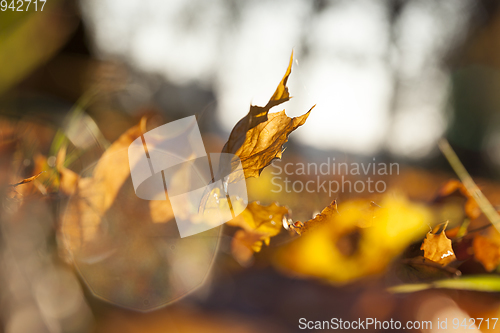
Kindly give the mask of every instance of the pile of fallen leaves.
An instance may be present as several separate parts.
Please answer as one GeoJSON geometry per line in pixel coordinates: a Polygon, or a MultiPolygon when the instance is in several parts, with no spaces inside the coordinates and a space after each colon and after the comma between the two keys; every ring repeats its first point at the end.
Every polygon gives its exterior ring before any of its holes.
{"type": "MultiPolygon", "coordinates": [[[[334,201],[320,213],[305,222],[295,221],[285,202],[274,202],[267,205],[252,201],[241,214],[226,224],[234,228],[231,241],[231,251],[234,259],[245,267],[254,261],[254,255],[272,242],[275,237],[286,235],[290,241],[270,252],[270,262],[281,271],[294,276],[313,277],[336,283],[344,283],[368,276],[391,272],[392,283],[431,281],[446,278],[457,279],[463,274],[478,274],[495,271],[500,264],[500,233],[482,211],[477,201],[477,195],[457,180],[451,180],[443,185],[430,202],[417,202],[409,200],[404,193],[389,188],[386,194],[375,202],[368,197],[341,202],[334,201]],[[448,207],[456,201],[457,195],[463,197],[463,219],[451,227],[447,221],[448,207]]],[[[159,262],[155,248],[148,243],[151,234],[175,228],[172,210],[168,201],[146,201],[129,205],[130,200],[136,197],[128,190],[124,190],[126,184],[130,185],[127,150],[130,143],[146,131],[144,121],[126,132],[108,148],[87,177],[83,177],[65,167],[66,149],[61,147],[53,167],[48,166],[46,158],[41,157],[35,175],[24,180],[14,182],[10,185],[11,197],[20,197],[15,193],[26,184],[32,183],[44,193],[55,191],[70,198],[63,223],[58,228],[64,252],[78,253],[79,260],[89,263],[101,260],[115,251],[124,251],[128,253],[141,253],[140,257],[134,255],[129,259],[137,262],[138,274],[157,269],[159,262]],[[126,224],[123,231],[111,237],[103,231],[113,225],[109,211],[136,222],[126,224]]],[[[283,147],[291,133],[305,123],[312,109],[300,117],[290,118],[283,111],[270,113],[271,109],[290,99],[287,83],[292,67],[292,57],[285,74],[266,106],[251,106],[248,114],[236,124],[221,152],[235,154],[240,158],[246,178],[257,177],[273,160],[282,158],[283,147]]],[[[207,256],[211,256],[216,249],[208,245],[207,256]]],[[[187,287],[171,297],[180,297],[187,287]]],[[[217,227],[212,236],[219,236],[217,227]]],[[[111,274],[103,268],[102,274],[111,274]]],[[[233,205],[244,204],[233,201],[233,205]]],[[[226,204],[222,198],[220,205],[226,204]]],[[[193,286],[201,281],[193,281],[193,286]]]]}

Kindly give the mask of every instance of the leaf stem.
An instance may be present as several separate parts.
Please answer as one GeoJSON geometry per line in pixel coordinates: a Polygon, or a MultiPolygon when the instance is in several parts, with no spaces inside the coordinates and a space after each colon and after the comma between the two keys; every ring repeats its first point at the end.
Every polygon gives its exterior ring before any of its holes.
{"type": "Polygon", "coordinates": [[[482,192],[477,186],[446,139],[441,139],[438,144],[440,149],[459,178],[471,196],[477,203],[481,210],[495,228],[500,231],[500,216],[482,192]]]}

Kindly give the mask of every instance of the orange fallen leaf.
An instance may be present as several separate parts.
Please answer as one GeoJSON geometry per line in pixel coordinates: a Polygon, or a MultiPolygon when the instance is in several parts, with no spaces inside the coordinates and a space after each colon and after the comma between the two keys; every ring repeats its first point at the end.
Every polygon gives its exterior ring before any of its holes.
{"type": "Polygon", "coordinates": [[[482,264],[487,271],[493,271],[500,263],[500,233],[494,228],[490,228],[483,231],[482,233],[475,236],[472,243],[474,252],[474,258],[482,264]]]}
{"type": "Polygon", "coordinates": [[[445,197],[450,195],[457,191],[467,199],[464,207],[465,213],[472,221],[477,218],[481,215],[481,211],[476,201],[470,194],[466,187],[459,180],[453,179],[443,185],[438,192],[437,199],[445,197]]]}
{"type": "Polygon", "coordinates": [[[437,226],[433,230],[428,233],[421,246],[421,250],[424,250],[424,258],[431,260],[440,264],[444,266],[456,260],[456,257],[452,247],[452,243],[450,239],[449,240],[444,232],[448,224],[448,220],[447,222],[442,223],[437,226]]]}

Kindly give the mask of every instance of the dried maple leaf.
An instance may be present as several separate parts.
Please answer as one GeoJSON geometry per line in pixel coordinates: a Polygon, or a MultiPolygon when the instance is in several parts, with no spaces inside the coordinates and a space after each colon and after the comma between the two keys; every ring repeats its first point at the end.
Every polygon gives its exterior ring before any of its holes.
{"type": "Polygon", "coordinates": [[[456,260],[455,254],[453,250],[451,240],[447,238],[446,234],[444,232],[448,224],[448,220],[447,222],[442,223],[437,226],[433,230],[428,233],[421,246],[421,250],[424,250],[424,258],[431,260],[440,264],[444,266],[456,260]]]}
{"type": "Polygon", "coordinates": [[[497,230],[493,228],[486,229],[482,233],[475,236],[472,243],[473,245],[474,255],[475,259],[481,263],[487,271],[493,271],[500,263],[500,234],[497,230]]]}
{"type": "Polygon", "coordinates": [[[269,114],[271,108],[289,100],[290,96],[286,84],[291,71],[293,56],[292,52],[289,65],[283,78],[268,103],[263,107],[251,105],[249,113],[237,123],[233,129],[228,140],[222,150],[223,153],[231,153],[237,155],[241,161],[244,172],[245,178],[254,177],[258,177],[263,169],[270,164],[273,160],[282,156],[282,145],[287,142],[289,134],[305,123],[313,107],[306,113],[302,116],[291,118],[286,115],[284,110],[280,112],[269,114]]]}
{"type": "Polygon", "coordinates": [[[240,263],[245,264],[251,259],[253,252],[259,252],[263,243],[269,245],[271,237],[275,236],[281,231],[282,225],[282,220],[287,217],[290,213],[288,208],[283,206],[279,206],[275,203],[265,206],[261,205],[257,202],[251,202],[242,213],[233,219],[227,222],[228,225],[234,226],[242,228],[242,230],[237,231],[232,242],[232,251],[233,255],[240,263]]]}
{"type": "Polygon", "coordinates": [[[235,218],[227,222],[228,225],[237,226],[247,231],[255,231],[267,235],[267,236],[264,240],[267,246],[268,245],[271,237],[276,235],[281,231],[283,217],[289,216],[289,209],[286,207],[277,205],[275,202],[267,206],[264,206],[257,202],[251,202],[242,213],[235,218]]]}
{"type": "Polygon", "coordinates": [[[314,218],[303,223],[299,221],[296,222],[292,225],[294,230],[300,235],[310,230],[327,223],[333,222],[333,220],[338,213],[337,201],[333,200],[330,205],[323,209],[321,213],[316,215],[314,218]]]}

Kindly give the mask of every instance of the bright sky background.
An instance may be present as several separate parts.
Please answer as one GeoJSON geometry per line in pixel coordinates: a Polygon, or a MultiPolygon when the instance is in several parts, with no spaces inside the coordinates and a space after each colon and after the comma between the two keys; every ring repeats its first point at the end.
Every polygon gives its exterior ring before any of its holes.
{"type": "Polygon", "coordinates": [[[389,29],[383,0],[332,1],[319,15],[311,16],[310,0],[245,1],[236,23],[232,23],[228,18],[231,14],[226,1],[178,0],[87,0],[82,3],[82,9],[95,34],[96,48],[102,57],[119,57],[146,71],[164,74],[167,79],[180,84],[194,82],[204,85],[213,84],[218,101],[218,116],[225,129],[229,130],[248,112],[249,104],[265,105],[285,72],[291,50],[295,48],[295,60],[289,84],[293,99],[284,105],[289,116],[297,116],[307,111],[313,104],[317,104],[306,125],[294,133],[294,138],[306,144],[321,148],[370,155],[385,147],[397,154],[413,157],[419,157],[429,152],[445,129],[444,111],[448,87],[448,77],[440,68],[440,59],[448,42],[461,35],[467,0],[450,1],[440,5],[440,11],[434,9],[435,0],[412,2],[404,13],[396,37],[400,48],[398,53],[389,47],[389,29]],[[393,76],[391,65],[396,65],[402,76],[401,93],[395,118],[391,118],[389,111],[392,104],[393,76]],[[297,48],[303,40],[307,41],[309,56],[305,58],[297,48]],[[189,19],[183,19],[182,13],[189,13],[189,19]]]}

